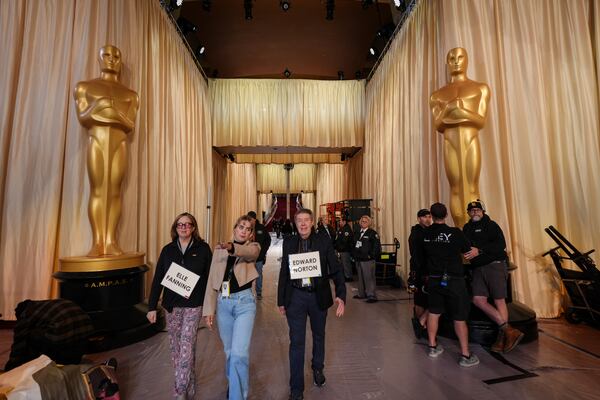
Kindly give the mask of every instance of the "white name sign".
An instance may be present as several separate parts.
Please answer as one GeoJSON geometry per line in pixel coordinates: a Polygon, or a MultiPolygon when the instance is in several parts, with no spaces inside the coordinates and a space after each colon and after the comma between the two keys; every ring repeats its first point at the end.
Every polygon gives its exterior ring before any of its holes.
{"type": "Polygon", "coordinates": [[[298,279],[318,277],[322,277],[320,258],[318,250],[313,252],[289,255],[289,261],[290,275],[291,279],[298,279]]]}
{"type": "Polygon", "coordinates": [[[189,298],[200,277],[200,276],[186,269],[174,262],[173,262],[162,280],[161,285],[175,292],[185,298],[189,298]]]}

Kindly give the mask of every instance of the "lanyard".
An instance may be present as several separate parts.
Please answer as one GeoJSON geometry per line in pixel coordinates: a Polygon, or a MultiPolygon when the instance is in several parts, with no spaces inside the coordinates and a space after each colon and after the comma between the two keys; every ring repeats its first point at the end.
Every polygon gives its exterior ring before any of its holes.
{"type": "Polygon", "coordinates": [[[193,243],[193,239],[192,238],[186,247],[184,251],[182,248],[179,239],[177,239],[177,245],[182,254],[182,258],[181,265],[184,266],[184,258],[185,254],[192,244],[193,243]]]}

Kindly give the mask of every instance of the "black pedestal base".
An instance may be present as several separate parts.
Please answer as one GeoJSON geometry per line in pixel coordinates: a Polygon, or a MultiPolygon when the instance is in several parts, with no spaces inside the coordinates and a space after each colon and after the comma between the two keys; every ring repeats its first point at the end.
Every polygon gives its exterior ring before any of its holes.
{"type": "Polygon", "coordinates": [[[91,336],[88,343],[88,352],[99,352],[130,344],[150,337],[164,329],[165,325],[164,314],[159,312],[156,324],[150,324],[145,317],[149,307],[143,302],[144,294],[144,275],[148,268],[146,265],[131,268],[93,272],[58,272],[53,275],[59,280],[60,296],[76,303],[91,317],[94,327],[94,332],[91,336]]]}
{"type": "MultiPolygon", "coordinates": [[[[496,323],[491,320],[478,308],[472,304],[468,322],[469,328],[469,341],[480,344],[484,346],[491,346],[496,339],[498,331],[498,327],[496,323]]],[[[523,343],[537,340],[538,334],[536,316],[535,312],[523,304],[513,301],[507,305],[509,316],[509,324],[525,334],[521,342],[523,343]]],[[[446,319],[442,316],[439,329],[439,335],[451,338],[456,339],[454,331],[453,322],[446,319]]]]}

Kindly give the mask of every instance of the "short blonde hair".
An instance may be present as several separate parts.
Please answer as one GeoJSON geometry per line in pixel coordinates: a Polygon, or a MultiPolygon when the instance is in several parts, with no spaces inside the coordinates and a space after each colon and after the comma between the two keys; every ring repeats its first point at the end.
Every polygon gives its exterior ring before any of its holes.
{"type": "Polygon", "coordinates": [[[365,215],[361,216],[361,217],[359,221],[363,219],[366,219],[368,221],[369,225],[372,223],[372,218],[368,215],[365,215]]]}

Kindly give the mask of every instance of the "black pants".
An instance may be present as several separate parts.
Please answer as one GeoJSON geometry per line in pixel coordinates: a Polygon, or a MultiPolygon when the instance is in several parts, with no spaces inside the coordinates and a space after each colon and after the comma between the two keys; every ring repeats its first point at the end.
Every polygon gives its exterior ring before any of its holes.
{"type": "Polygon", "coordinates": [[[290,343],[289,355],[290,365],[290,384],[291,392],[296,393],[302,393],[304,389],[304,361],[307,315],[310,319],[310,324],[313,338],[312,365],[313,369],[324,369],[325,341],[325,330],[327,310],[321,310],[317,303],[316,294],[297,289],[293,289],[290,304],[286,310],[286,315],[289,327],[290,343]]]}

